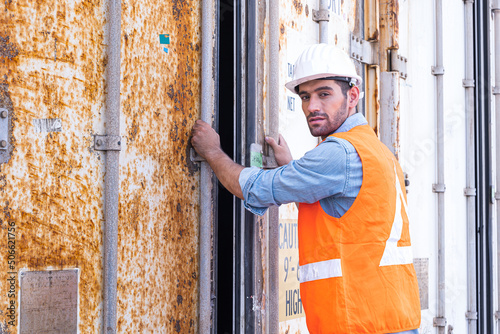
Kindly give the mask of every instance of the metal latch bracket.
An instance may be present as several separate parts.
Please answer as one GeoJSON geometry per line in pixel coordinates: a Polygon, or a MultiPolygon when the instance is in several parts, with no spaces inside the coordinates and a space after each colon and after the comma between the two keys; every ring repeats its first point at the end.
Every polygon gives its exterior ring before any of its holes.
{"type": "Polygon", "coordinates": [[[464,196],[469,197],[475,197],[476,195],[476,188],[464,188],[464,196]]]}
{"type": "Polygon", "coordinates": [[[120,151],[121,149],[121,136],[103,135],[96,135],[94,139],[94,149],[98,151],[120,151]]]}
{"type": "Polygon", "coordinates": [[[433,184],[432,187],[433,192],[436,193],[444,193],[446,189],[446,188],[445,184],[433,184]]]}
{"type": "Polygon", "coordinates": [[[466,88],[474,88],[475,86],[475,80],[471,79],[464,79],[463,82],[463,87],[466,88]]]}
{"type": "Polygon", "coordinates": [[[396,51],[398,50],[391,50],[390,55],[390,71],[393,72],[391,71],[399,72],[402,79],[406,79],[408,77],[407,68],[408,58],[402,56],[396,51]]]}
{"type": "Polygon", "coordinates": [[[190,150],[190,160],[193,162],[198,162],[207,161],[199,155],[194,149],[194,148],[191,147],[190,150]]]}
{"type": "Polygon", "coordinates": [[[478,315],[477,312],[475,312],[469,311],[465,313],[465,316],[467,320],[476,320],[478,319],[478,315]]]}
{"type": "Polygon", "coordinates": [[[313,15],[312,18],[314,22],[329,21],[330,19],[330,15],[329,10],[325,9],[321,10],[317,10],[313,9],[312,12],[313,15]]]}
{"type": "Polygon", "coordinates": [[[437,317],[433,318],[433,326],[436,327],[445,327],[447,323],[447,321],[445,317],[437,317]]]}
{"type": "Polygon", "coordinates": [[[378,42],[374,41],[367,41],[360,38],[351,33],[350,44],[350,56],[354,59],[368,65],[378,65],[379,61],[378,56],[378,42]]]}
{"type": "Polygon", "coordinates": [[[8,148],[8,139],[9,117],[9,113],[7,109],[5,108],[0,108],[0,150],[7,150],[8,148]]]}
{"type": "Polygon", "coordinates": [[[444,75],[445,72],[444,67],[440,66],[433,66],[432,65],[431,70],[432,75],[436,75],[434,76],[440,75],[444,75]]]}
{"type": "Polygon", "coordinates": [[[500,95],[500,86],[496,87],[497,86],[493,87],[493,95],[500,95]]]}

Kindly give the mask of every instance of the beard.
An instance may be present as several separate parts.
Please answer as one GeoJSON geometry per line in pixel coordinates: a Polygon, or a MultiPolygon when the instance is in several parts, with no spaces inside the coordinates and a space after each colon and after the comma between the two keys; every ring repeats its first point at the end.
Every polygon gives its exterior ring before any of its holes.
{"type": "Polygon", "coordinates": [[[312,136],[317,137],[321,136],[323,139],[333,133],[344,123],[347,118],[348,114],[347,105],[347,97],[340,107],[335,113],[331,119],[328,114],[321,112],[316,112],[312,113],[307,116],[307,120],[310,132],[312,136]],[[317,126],[312,126],[309,122],[310,118],[314,117],[320,117],[324,118],[324,124],[317,126]]]}

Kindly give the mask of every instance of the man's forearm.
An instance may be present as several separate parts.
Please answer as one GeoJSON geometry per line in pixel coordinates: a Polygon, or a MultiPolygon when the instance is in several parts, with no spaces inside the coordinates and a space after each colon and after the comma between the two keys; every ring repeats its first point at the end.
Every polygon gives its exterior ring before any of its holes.
{"type": "Polygon", "coordinates": [[[220,140],[219,136],[209,124],[198,119],[193,127],[193,134],[191,140],[193,146],[200,156],[206,159],[219,180],[225,188],[233,194],[243,200],[243,196],[241,188],[239,184],[239,176],[244,167],[232,161],[222,150],[220,146],[220,140]]]}
{"type": "Polygon", "coordinates": [[[224,187],[234,195],[243,200],[243,195],[242,190],[239,183],[239,176],[244,167],[238,164],[233,161],[221,150],[211,155],[206,157],[207,161],[217,177],[224,187]]]}

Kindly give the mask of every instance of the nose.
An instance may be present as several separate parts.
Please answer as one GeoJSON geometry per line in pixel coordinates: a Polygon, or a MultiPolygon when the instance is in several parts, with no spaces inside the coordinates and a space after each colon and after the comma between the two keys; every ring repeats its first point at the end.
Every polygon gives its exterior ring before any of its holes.
{"type": "Polygon", "coordinates": [[[319,111],[320,109],[320,102],[317,96],[314,95],[316,94],[312,94],[309,99],[307,107],[307,109],[309,113],[313,113],[319,111]]]}

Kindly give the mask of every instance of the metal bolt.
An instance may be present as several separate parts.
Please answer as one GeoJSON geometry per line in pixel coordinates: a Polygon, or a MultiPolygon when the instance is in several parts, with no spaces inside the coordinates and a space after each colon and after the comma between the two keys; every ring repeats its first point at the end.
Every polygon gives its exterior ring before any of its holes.
{"type": "Polygon", "coordinates": [[[352,36],[352,40],[355,40],[355,36],[352,36]]]}
{"type": "Polygon", "coordinates": [[[363,44],[363,40],[361,38],[360,43],[361,44],[363,44]]]}
{"type": "Polygon", "coordinates": [[[404,61],[407,62],[409,60],[406,58],[404,58],[404,61]]]}
{"type": "Polygon", "coordinates": [[[97,146],[101,146],[102,144],[102,140],[101,139],[97,139],[96,144],[97,146]]]}
{"type": "Polygon", "coordinates": [[[117,145],[120,146],[121,145],[121,141],[118,141],[117,145]]]}
{"type": "Polygon", "coordinates": [[[6,118],[8,115],[7,110],[6,112],[5,110],[1,112],[0,115],[1,118],[6,118]]]}
{"type": "Polygon", "coordinates": [[[363,60],[363,56],[361,56],[360,58],[361,62],[363,60]]]}
{"type": "Polygon", "coordinates": [[[357,53],[356,55],[356,59],[359,59],[359,55],[357,53]]]}
{"type": "Polygon", "coordinates": [[[356,42],[359,42],[359,38],[356,38],[356,42]]]}
{"type": "Polygon", "coordinates": [[[353,57],[355,57],[355,53],[353,51],[352,56],[353,57]]]}
{"type": "Polygon", "coordinates": [[[1,140],[3,141],[0,141],[0,147],[5,148],[7,146],[7,142],[5,140],[1,140]]]}
{"type": "Polygon", "coordinates": [[[401,56],[397,55],[397,59],[400,59],[400,57],[401,56]]]}

